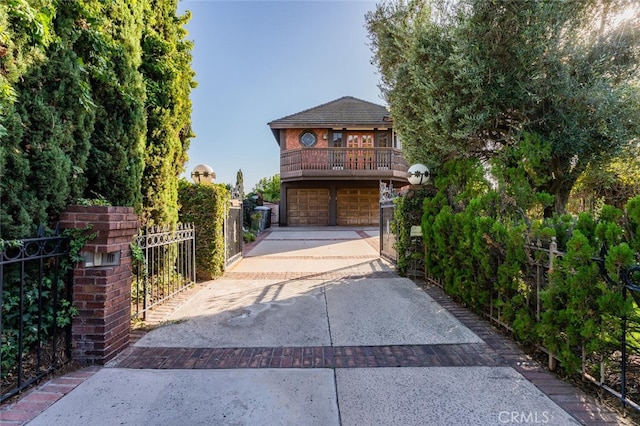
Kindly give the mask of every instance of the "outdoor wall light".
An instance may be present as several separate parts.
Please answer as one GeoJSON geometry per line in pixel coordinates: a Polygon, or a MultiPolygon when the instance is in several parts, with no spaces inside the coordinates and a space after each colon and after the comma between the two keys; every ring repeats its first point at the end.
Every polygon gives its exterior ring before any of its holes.
{"type": "Polygon", "coordinates": [[[195,167],[191,174],[192,180],[197,184],[211,184],[217,175],[209,165],[201,164],[195,167]]]}
{"type": "Polygon", "coordinates": [[[120,251],[107,253],[95,252],[81,252],[86,267],[99,267],[116,266],[120,265],[120,257],[121,259],[120,251]]]}
{"type": "Polygon", "coordinates": [[[422,164],[414,164],[408,169],[407,174],[407,178],[410,184],[415,185],[425,185],[428,181],[430,176],[430,172],[426,166],[422,164]]]}

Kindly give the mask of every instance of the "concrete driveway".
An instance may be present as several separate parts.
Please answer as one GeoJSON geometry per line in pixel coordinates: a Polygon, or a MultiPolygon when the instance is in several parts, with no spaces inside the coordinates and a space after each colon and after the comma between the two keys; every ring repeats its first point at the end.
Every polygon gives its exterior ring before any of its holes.
{"type": "MultiPolygon", "coordinates": [[[[378,232],[377,228],[275,228],[254,246],[237,265],[222,278],[209,282],[167,318],[166,324],[150,332],[107,366],[99,370],[31,421],[31,425],[335,425],[494,425],[527,423],[561,425],[589,424],[583,414],[608,424],[616,424],[615,417],[606,417],[584,399],[584,406],[570,405],[584,396],[569,386],[557,401],[566,403],[563,409],[530,380],[544,372],[472,314],[465,324],[440,303],[409,279],[399,277],[392,266],[377,256],[378,232]],[[574,401],[565,395],[577,395],[574,401]]],[[[541,383],[563,384],[556,379],[545,376],[541,383]]]]}

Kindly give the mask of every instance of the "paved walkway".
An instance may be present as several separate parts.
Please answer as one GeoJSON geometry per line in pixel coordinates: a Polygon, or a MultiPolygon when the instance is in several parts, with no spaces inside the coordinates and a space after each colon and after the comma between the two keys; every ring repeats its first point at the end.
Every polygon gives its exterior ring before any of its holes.
{"type": "Polygon", "coordinates": [[[170,425],[382,425],[625,424],[622,420],[567,383],[546,372],[487,323],[452,301],[437,287],[422,288],[395,273],[392,266],[378,257],[378,233],[376,228],[273,228],[223,278],[206,283],[167,318],[167,324],[145,335],[105,368],[91,367],[48,382],[0,412],[2,424],[48,425],[125,424],[170,425]]]}

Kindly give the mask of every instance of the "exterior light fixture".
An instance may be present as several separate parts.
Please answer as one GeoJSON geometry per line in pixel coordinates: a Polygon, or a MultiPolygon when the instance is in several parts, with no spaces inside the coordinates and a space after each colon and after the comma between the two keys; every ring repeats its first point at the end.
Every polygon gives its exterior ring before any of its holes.
{"type": "Polygon", "coordinates": [[[213,183],[214,178],[215,180],[216,175],[212,168],[209,165],[201,164],[195,167],[191,174],[192,180],[197,184],[209,184],[213,183]]]}
{"type": "Polygon", "coordinates": [[[426,166],[422,164],[414,164],[408,169],[407,174],[407,178],[410,184],[415,185],[425,185],[428,181],[430,176],[430,172],[426,166]]]}

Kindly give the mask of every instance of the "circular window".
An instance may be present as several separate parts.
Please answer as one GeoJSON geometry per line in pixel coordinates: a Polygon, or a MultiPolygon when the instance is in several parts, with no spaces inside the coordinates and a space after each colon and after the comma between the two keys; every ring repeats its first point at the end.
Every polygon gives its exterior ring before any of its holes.
{"type": "Polygon", "coordinates": [[[316,138],[315,134],[311,131],[305,131],[301,134],[300,138],[300,142],[303,146],[310,147],[316,144],[316,138]]]}

